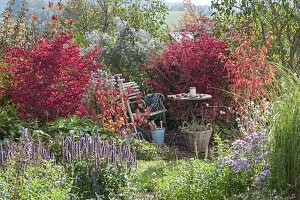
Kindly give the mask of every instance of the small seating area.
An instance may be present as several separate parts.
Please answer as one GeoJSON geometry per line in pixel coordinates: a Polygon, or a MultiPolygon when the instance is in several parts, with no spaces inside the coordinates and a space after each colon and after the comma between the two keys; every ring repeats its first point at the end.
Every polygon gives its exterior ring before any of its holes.
{"type": "MultiPolygon", "coordinates": [[[[114,75],[115,83],[115,87],[119,88],[120,95],[122,99],[123,109],[129,117],[128,123],[134,124],[138,116],[142,116],[147,120],[147,124],[133,126],[133,132],[131,136],[133,136],[139,139],[146,139],[151,140],[155,143],[160,144],[164,143],[165,128],[162,128],[166,126],[166,114],[167,110],[164,105],[165,97],[160,93],[147,94],[143,98],[140,86],[136,82],[132,81],[127,81],[123,78],[121,73],[114,75]],[[158,133],[162,131],[163,136],[157,136],[156,132],[158,133]],[[162,137],[162,139],[156,139],[156,137],[162,137]],[[157,126],[158,123],[161,126],[157,126]],[[156,142],[158,140],[161,142],[156,142]]],[[[188,126],[183,138],[182,138],[185,145],[189,151],[194,152],[204,152],[207,156],[208,150],[208,146],[210,138],[212,133],[212,128],[208,129],[204,128],[204,130],[196,129],[189,130],[191,127],[188,126]]],[[[183,96],[174,95],[168,96],[168,98],[188,101],[191,104],[188,110],[192,113],[193,103],[200,100],[204,100],[212,98],[212,96],[207,94],[197,94],[193,97],[188,94],[184,94],[187,96],[181,97],[183,96]]],[[[173,139],[173,143],[180,138],[175,134],[173,139]]],[[[203,128],[200,124],[196,124],[200,127],[203,128]]],[[[195,119],[193,119],[193,124],[195,124],[195,119]]]]}
{"type": "MultiPolygon", "coordinates": [[[[166,113],[167,109],[165,107],[163,103],[166,98],[160,93],[147,94],[145,97],[142,97],[142,94],[140,90],[140,86],[136,82],[132,81],[127,82],[123,77],[122,79],[122,74],[115,74],[114,77],[116,81],[116,87],[118,87],[120,91],[123,106],[127,113],[130,121],[128,123],[135,123],[135,116],[138,114],[144,117],[149,121],[158,121],[156,120],[162,121],[165,126],[166,124],[166,113]],[[126,96],[126,98],[123,97],[126,96]]],[[[134,133],[138,138],[143,139],[145,134],[150,140],[149,130],[144,126],[135,127],[134,125],[134,133]]]]}

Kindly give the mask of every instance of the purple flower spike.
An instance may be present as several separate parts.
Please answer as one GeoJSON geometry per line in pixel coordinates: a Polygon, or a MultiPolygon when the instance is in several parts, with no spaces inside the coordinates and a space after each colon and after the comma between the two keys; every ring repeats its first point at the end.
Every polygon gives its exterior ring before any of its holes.
{"type": "Polygon", "coordinates": [[[4,154],[2,144],[0,144],[0,166],[4,161],[4,154]]]}
{"type": "Polygon", "coordinates": [[[23,135],[24,133],[24,137],[28,137],[28,128],[24,128],[23,135]]]}
{"type": "Polygon", "coordinates": [[[79,160],[87,158],[91,158],[95,160],[94,161],[96,169],[98,168],[99,162],[105,161],[114,165],[129,164],[130,167],[136,165],[136,158],[129,145],[122,145],[118,146],[112,141],[101,141],[98,135],[88,136],[90,135],[81,135],[78,139],[68,137],[63,139],[62,140],[62,156],[64,161],[70,162],[74,160],[79,160]]]}

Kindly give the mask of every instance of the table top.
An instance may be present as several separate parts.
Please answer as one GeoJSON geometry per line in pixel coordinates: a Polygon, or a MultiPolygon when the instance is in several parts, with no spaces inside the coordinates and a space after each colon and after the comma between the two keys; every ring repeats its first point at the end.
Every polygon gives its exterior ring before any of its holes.
{"type": "Polygon", "coordinates": [[[173,98],[175,100],[191,101],[207,100],[212,98],[212,95],[206,94],[202,94],[196,93],[198,94],[194,97],[191,96],[187,93],[180,93],[182,94],[171,95],[167,95],[168,98],[173,98]]]}

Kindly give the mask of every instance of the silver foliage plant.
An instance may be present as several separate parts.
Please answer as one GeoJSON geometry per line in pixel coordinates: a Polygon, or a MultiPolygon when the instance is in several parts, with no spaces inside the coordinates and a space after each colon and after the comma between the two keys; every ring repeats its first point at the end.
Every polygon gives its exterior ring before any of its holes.
{"type": "Polygon", "coordinates": [[[139,51],[143,53],[147,53],[151,50],[155,49],[159,44],[158,43],[147,31],[140,29],[136,30],[129,25],[126,21],[122,20],[118,17],[116,17],[113,21],[116,26],[116,28],[113,34],[111,36],[107,33],[101,33],[97,30],[94,30],[90,32],[87,32],[84,36],[86,40],[90,43],[90,45],[88,49],[92,48],[96,45],[100,45],[103,49],[101,50],[109,51],[109,47],[111,47],[117,45],[120,39],[124,39],[130,43],[131,43],[130,39],[136,38],[135,39],[133,44],[137,46],[139,51]]]}

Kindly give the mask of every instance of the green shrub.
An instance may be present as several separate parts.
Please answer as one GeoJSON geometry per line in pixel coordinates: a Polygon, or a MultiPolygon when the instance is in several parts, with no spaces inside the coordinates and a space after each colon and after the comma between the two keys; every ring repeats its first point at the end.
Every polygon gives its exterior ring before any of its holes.
{"type": "Polygon", "coordinates": [[[17,110],[15,106],[8,104],[6,104],[1,107],[0,108],[0,133],[1,131],[0,137],[0,141],[5,139],[7,138],[12,139],[18,136],[18,133],[19,129],[23,129],[22,128],[20,121],[18,119],[17,114],[17,110]]]}
{"type": "Polygon", "coordinates": [[[233,121],[225,122],[226,123],[218,121],[214,122],[213,128],[214,132],[220,134],[220,137],[223,139],[232,140],[237,134],[239,130],[238,129],[238,125],[236,121],[235,120],[231,120],[233,121]]]}
{"type": "Polygon", "coordinates": [[[217,172],[217,165],[214,163],[210,163],[194,159],[187,161],[182,161],[171,169],[166,170],[163,178],[156,180],[155,187],[155,191],[160,199],[171,199],[175,200],[180,199],[190,200],[211,199],[224,199],[223,190],[224,182],[221,182],[222,178],[221,174],[217,172]]]}
{"type": "Polygon", "coordinates": [[[52,200],[70,199],[71,178],[65,173],[65,168],[59,165],[55,165],[47,161],[43,161],[40,165],[34,164],[30,164],[26,166],[22,166],[16,162],[12,161],[1,169],[0,174],[0,200],[13,199],[27,200],[30,199],[54,199],[52,200]]]}
{"type": "MultiPolygon", "coordinates": [[[[195,159],[185,161],[181,160],[177,164],[170,167],[165,167],[163,175],[158,177],[150,186],[154,187],[154,191],[159,199],[190,200],[204,200],[227,199],[243,199],[242,196],[246,199],[251,199],[251,194],[260,197],[263,199],[276,199],[277,193],[272,191],[268,187],[260,188],[252,187],[251,183],[254,181],[249,174],[249,172],[243,171],[239,173],[234,173],[230,167],[220,167],[217,162],[208,162],[195,159]]],[[[280,199],[278,195],[278,199],[280,199]]]]}
{"type": "Polygon", "coordinates": [[[113,135],[113,134],[108,132],[104,130],[98,122],[95,122],[88,118],[84,117],[80,117],[76,115],[65,118],[60,118],[54,121],[47,124],[47,128],[51,134],[55,134],[59,133],[61,137],[61,135],[69,135],[67,134],[73,131],[77,133],[79,132],[87,134],[91,134],[98,133],[102,139],[106,139],[113,135]]]}
{"type": "Polygon", "coordinates": [[[125,21],[118,17],[113,20],[117,27],[113,35],[110,35],[106,33],[102,33],[96,30],[85,34],[86,39],[90,44],[89,50],[92,46],[92,48],[96,45],[101,47],[103,52],[100,58],[100,61],[109,72],[113,74],[122,74],[122,77],[127,81],[135,81],[141,86],[140,90],[144,92],[147,86],[145,83],[145,79],[147,78],[147,74],[145,70],[142,66],[147,62],[147,55],[151,52],[155,52],[162,48],[161,43],[150,35],[148,31],[133,28],[125,21]]]}
{"type": "Polygon", "coordinates": [[[104,160],[100,162],[97,169],[95,167],[95,161],[91,159],[87,159],[85,160],[77,161],[71,165],[69,173],[73,175],[74,181],[73,186],[72,193],[77,194],[80,199],[98,198],[103,199],[113,199],[111,198],[120,199],[124,199],[128,196],[126,192],[127,192],[128,178],[128,172],[124,166],[118,165],[113,165],[108,163],[104,160]]]}
{"type": "Polygon", "coordinates": [[[71,0],[66,3],[64,8],[63,17],[67,19],[74,19],[74,24],[72,30],[75,36],[75,41],[85,45],[83,35],[87,32],[93,30],[97,30],[101,32],[114,33],[117,25],[113,23],[113,18],[118,17],[128,22],[128,23],[132,28],[137,30],[142,28],[151,34],[151,36],[162,39],[166,39],[167,35],[167,30],[165,24],[165,19],[167,12],[167,8],[163,1],[157,0],[145,0],[143,1],[119,0],[93,1],[71,0]]]}

